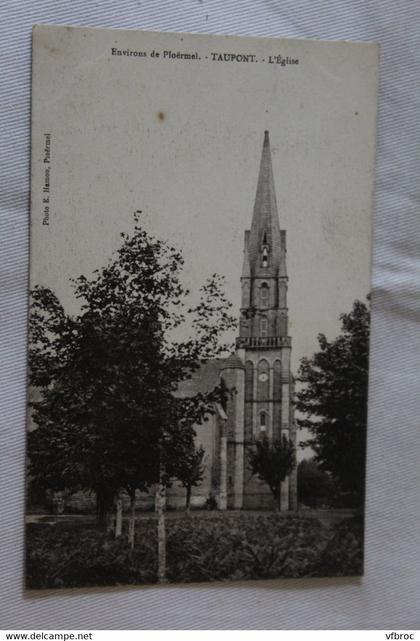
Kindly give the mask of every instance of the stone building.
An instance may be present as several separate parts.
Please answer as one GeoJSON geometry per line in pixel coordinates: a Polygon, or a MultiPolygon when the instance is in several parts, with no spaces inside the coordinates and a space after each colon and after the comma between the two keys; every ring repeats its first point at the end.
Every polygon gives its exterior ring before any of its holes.
{"type": "MultiPolygon", "coordinates": [[[[203,484],[193,489],[191,505],[202,506],[210,496],[214,497],[219,509],[265,509],[273,507],[273,500],[267,486],[251,474],[247,464],[247,448],[263,435],[273,440],[284,434],[296,443],[296,431],[291,400],[293,392],[293,380],[290,369],[291,339],[288,335],[286,248],[286,232],[280,229],[277,209],[268,130],[265,132],[251,228],[245,232],[243,265],[241,280],[242,299],[239,317],[239,335],[236,340],[236,352],[228,358],[209,362],[182,386],[181,393],[186,396],[213,388],[223,379],[226,386],[236,392],[228,399],[226,410],[217,405],[209,421],[196,428],[198,442],[206,451],[205,463],[206,472],[203,484]]],[[[283,510],[296,509],[296,470],[281,485],[281,504],[283,510]]],[[[176,485],[168,491],[168,507],[178,508],[184,505],[184,491],[176,485]]]]}

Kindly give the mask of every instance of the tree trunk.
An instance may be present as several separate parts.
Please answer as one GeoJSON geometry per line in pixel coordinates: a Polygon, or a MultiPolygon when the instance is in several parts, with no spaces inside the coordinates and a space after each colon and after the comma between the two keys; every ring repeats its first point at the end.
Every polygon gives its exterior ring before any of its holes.
{"type": "Polygon", "coordinates": [[[118,496],[116,502],[116,515],[115,534],[115,538],[119,538],[121,536],[122,532],[122,526],[123,506],[123,502],[121,496],[118,496]]]}
{"type": "Polygon", "coordinates": [[[112,510],[108,510],[106,513],[105,520],[106,531],[108,534],[112,534],[115,530],[115,526],[114,515],[112,510]]]}
{"type": "Polygon", "coordinates": [[[134,548],[135,532],[135,514],[136,494],[134,489],[130,494],[130,514],[129,521],[128,540],[131,550],[135,549],[134,548]]]}
{"type": "Polygon", "coordinates": [[[286,476],[280,484],[280,510],[283,512],[288,511],[289,507],[289,483],[288,476],[287,478],[286,476]]]}
{"type": "Polygon", "coordinates": [[[96,516],[98,524],[104,525],[106,524],[108,530],[109,522],[109,512],[112,507],[112,502],[109,498],[107,494],[97,491],[96,494],[96,516]]]}
{"type": "Polygon", "coordinates": [[[277,513],[281,510],[281,498],[280,483],[278,488],[272,487],[271,488],[272,493],[274,501],[274,508],[277,513]]]}
{"type": "Polygon", "coordinates": [[[166,539],[165,516],[166,488],[164,484],[161,482],[157,484],[156,491],[156,501],[155,503],[157,515],[158,552],[158,583],[166,583],[166,539]]]}
{"type": "Polygon", "coordinates": [[[219,510],[227,510],[227,436],[223,435],[220,440],[220,482],[219,495],[218,506],[217,506],[219,510]]]}
{"type": "Polygon", "coordinates": [[[189,512],[190,510],[191,491],[191,486],[187,486],[186,489],[186,511],[189,512]]]}

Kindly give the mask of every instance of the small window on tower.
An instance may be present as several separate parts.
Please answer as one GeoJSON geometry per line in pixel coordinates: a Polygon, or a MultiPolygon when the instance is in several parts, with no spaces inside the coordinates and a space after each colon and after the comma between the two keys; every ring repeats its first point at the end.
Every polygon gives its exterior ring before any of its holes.
{"type": "Polygon", "coordinates": [[[266,318],[261,318],[260,321],[260,336],[263,337],[267,337],[268,333],[268,322],[266,318]]]}
{"type": "Polygon", "coordinates": [[[268,267],[268,245],[266,232],[264,232],[262,243],[262,254],[261,259],[262,263],[262,267],[268,267]]]}
{"type": "Polygon", "coordinates": [[[260,430],[261,432],[265,432],[267,427],[267,417],[265,412],[261,412],[260,417],[260,430]]]}
{"type": "Polygon", "coordinates": [[[262,267],[268,267],[268,250],[267,246],[264,246],[262,252],[262,267]]]}

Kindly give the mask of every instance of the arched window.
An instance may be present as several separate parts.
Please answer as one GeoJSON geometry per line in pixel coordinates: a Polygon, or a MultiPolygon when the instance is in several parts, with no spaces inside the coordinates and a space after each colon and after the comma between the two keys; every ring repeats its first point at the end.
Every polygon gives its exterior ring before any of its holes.
{"type": "Polygon", "coordinates": [[[264,246],[262,250],[262,267],[268,267],[268,247],[266,246],[264,246]]]}
{"type": "Polygon", "coordinates": [[[274,367],[273,368],[274,372],[273,389],[273,396],[274,400],[281,401],[281,374],[282,366],[280,360],[276,359],[274,363],[274,367]]]}
{"type": "Polygon", "coordinates": [[[262,243],[261,259],[261,263],[262,267],[268,267],[269,261],[269,249],[267,239],[267,235],[265,231],[264,233],[262,243]]]}
{"type": "Polygon", "coordinates": [[[274,399],[273,408],[272,429],[274,434],[281,434],[281,409],[282,387],[282,363],[278,358],[274,362],[273,371],[273,401],[274,399]]]}
{"type": "Polygon", "coordinates": [[[268,307],[269,305],[269,299],[270,289],[267,283],[263,282],[260,288],[260,306],[263,307],[268,307]]]}
{"type": "Polygon", "coordinates": [[[268,335],[268,323],[267,318],[264,317],[260,319],[260,337],[267,337],[268,335]]]}
{"type": "Polygon", "coordinates": [[[265,411],[262,411],[260,414],[260,431],[262,432],[266,432],[267,430],[267,415],[265,411]]]}

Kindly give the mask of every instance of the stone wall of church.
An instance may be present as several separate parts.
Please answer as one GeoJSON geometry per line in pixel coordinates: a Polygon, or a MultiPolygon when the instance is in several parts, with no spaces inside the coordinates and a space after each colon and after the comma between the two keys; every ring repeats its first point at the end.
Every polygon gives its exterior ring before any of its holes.
{"type": "MultiPolygon", "coordinates": [[[[205,471],[203,480],[198,487],[192,487],[191,502],[191,507],[194,508],[204,507],[208,499],[216,494],[217,490],[218,468],[217,456],[218,450],[218,422],[216,414],[208,415],[208,420],[201,425],[195,427],[196,435],[196,447],[202,446],[205,451],[204,465],[205,471]]],[[[167,489],[167,507],[170,509],[185,509],[186,491],[179,482],[175,482],[172,487],[167,489]]]]}
{"type": "MultiPolygon", "coordinates": [[[[244,490],[244,509],[273,509],[273,498],[266,484],[251,476],[247,463],[247,457],[246,450],[251,447],[254,440],[266,435],[270,439],[278,439],[283,433],[290,438],[295,438],[293,428],[293,421],[290,397],[292,392],[290,370],[290,347],[285,347],[274,350],[246,350],[243,357],[245,361],[245,397],[244,401],[245,419],[244,490]]],[[[289,485],[287,481],[282,492],[289,493],[289,485]]],[[[283,499],[284,506],[289,503],[288,499],[283,499]]],[[[291,490],[296,486],[292,483],[291,490]]]]}

